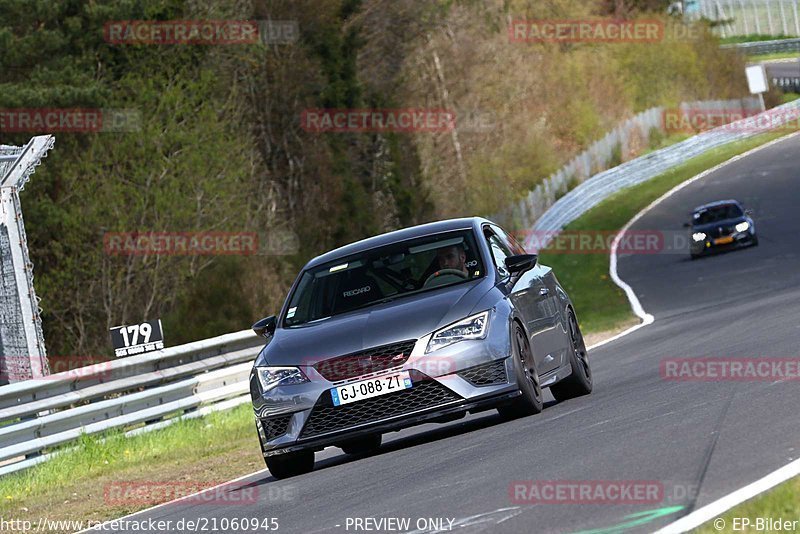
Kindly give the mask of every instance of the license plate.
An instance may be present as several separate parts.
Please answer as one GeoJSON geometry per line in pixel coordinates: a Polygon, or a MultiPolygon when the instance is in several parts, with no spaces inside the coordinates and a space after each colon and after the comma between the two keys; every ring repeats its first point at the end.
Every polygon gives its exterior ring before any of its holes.
{"type": "Polygon", "coordinates": [[[725,237],[721,237],[714,240],[714,243],[718,245],[732,243],[735,239],[731,236],[727,236],[725,237]]]}
{"type": "Polygon", "coordinates": [[[337,406],[398,391],[412,387],[412,382],[408,372],[404,371],[399,373],[377,377],[330,389],[334,406],[337,406]]]}

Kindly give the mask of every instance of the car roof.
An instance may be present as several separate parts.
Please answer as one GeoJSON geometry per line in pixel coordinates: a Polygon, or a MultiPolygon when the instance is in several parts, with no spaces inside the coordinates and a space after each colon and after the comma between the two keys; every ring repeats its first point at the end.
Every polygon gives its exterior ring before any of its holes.
{"type": "Polygon", "coordinates": [[[708,203],[694,208],[693,212],[697,212],[704,209],[726,205],[734,204],[741,207],[740,203],[734,199],[727,200],[721,200],[708,203]]]}
{"type": "Polygon", "coordinates": [[[471,229],[478,229],[482,223],[495,224],[490,221],[480,217],[469,217],[444,220],[419,225],[393,231],[364,239],[332,250],[314,258],[305,265],[304,270],[344,257],[388,244],[442,232],[471,229]]]}

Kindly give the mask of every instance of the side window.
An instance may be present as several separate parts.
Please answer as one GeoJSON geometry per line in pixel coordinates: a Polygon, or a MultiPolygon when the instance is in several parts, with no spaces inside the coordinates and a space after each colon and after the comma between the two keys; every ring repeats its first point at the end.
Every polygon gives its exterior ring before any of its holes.
{"type": "Polygon", "coordinates": [[[486,233],[487,240],[495,265],[502,276],[506,276],[509,274],[505,265],[505,258],[509,256],[513,255],[508,248],[497,235],[487,230],[486,233]]]}
{"type": "Polygon", "coordinates": [[[512,255],[519,255],[527,253],[523,246],[511,235],[506,232],[501,228],[495,225],[492,225],[491,228],[500,238],[509,250],[512,251],[512,255]]]}

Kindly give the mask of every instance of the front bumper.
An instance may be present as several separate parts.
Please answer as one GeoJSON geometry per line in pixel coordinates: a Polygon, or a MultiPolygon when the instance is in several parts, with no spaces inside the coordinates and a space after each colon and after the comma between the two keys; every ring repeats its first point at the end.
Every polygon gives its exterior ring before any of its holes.
{"type": "Polygon", "coordinates": [[[467,412],[491,408],[518,395],[507,328],[490,328],[487,338],[481,340],[463,341],[428,354],[424,353],[430,336],[423,337],[416,342],[409,358],[402,366],[351,379],[331,382],[322,377],[312,366],[302,368],[311,382],[277,387],[262,394],[257,383],[251,382],[256,421],[263,454],[269,456],[299,450],[319,450],[366,434],[393,431],[430,421],[453,419],[467,412]],[[414,384],[412,388],[333,407],[330,392],[331,388],[371,377],[394,373],[401,370],[409,371],[414,384]]]}
{"type": "Polygon", "coordinates": [[[755,234],[748,231],[736,233],[726,237],[732,237],[732,242],[719,244],[715,243],[715,238],[707,238],[701,241],[692,241],[690,248],[691,254],[696,255],[707,253],[734,249],[753,244],[755,238],[755,234]]]}

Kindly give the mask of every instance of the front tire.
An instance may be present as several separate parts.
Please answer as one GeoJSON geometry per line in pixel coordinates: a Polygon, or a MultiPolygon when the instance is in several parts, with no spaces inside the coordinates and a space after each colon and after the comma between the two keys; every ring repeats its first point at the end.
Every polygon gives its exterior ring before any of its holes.
{"type": "Polygon", "coordinates": [[[574,312],[570,309],[568,319],[571,343],[570,362],[572,373],[566,378],[549,388],[555,399],[559,402],[591,393],[593,387],[592,374],[588,359],[588,354],[583,337],[578,325],[574,312]]]}
{"type": "Polygon", "coordinates": [[[278,479],[283,479],[307,473],[313,470],[314,462],[314,452],[310,450],[304,450],[266,457],[265,462],[271,474],[278,479]]]}
{"type": "Polygon", "coordinates": [[[497,409],[501,416],[511,419],[540,413],[543,408],[543,395],[529,342],[525,333],[519,324],[514,323],[512,339],[512,355],[517,383],[522,394],[517,397],[509,404],[498,406],[497,409]]]}

